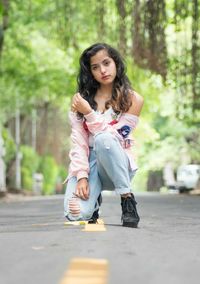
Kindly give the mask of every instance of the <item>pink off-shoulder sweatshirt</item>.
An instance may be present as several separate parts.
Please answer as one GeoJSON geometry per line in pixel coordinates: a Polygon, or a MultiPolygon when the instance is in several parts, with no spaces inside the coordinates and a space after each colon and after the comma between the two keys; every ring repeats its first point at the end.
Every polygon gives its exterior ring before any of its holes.
{"type": "Polygon", "coordinates": [[[90,171],[89,164],[89,147],[92,145],[89,145],[89,138],[94,137],[99,133],[104,132],[109,132],[115,136],[119,141],[121,145],[128,157],[130,163],[130,167],[133,171],[137,169],[133,154],[131,150],[131,146],[133,145],[133,140],[130,135],[135,128],[139,120],[138,116],[126,113],[121,113],[117,118],[113,120],[112,117],[110,123],[104,115],[98,113],[93,110],[90,114],[85,115],[83,119],[79,119],[76,113],[69,111],[69,117],[72,131],[71,134],[72,147],[69,154],[70,159],[69,172],[65,182],[72,176],[76,176],[78,180],[85,177],[88,178],[89,172],[90,171]]]}

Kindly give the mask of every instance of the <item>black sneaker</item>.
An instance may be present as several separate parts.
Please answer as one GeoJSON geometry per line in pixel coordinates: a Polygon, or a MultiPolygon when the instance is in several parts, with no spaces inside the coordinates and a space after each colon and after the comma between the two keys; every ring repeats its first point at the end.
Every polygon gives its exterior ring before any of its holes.
{"type": "Polygon", "coordinates": [[[99,209],[98,209],[95,211],[94,212],[91,218],[88,222],[88,224],[96,224],[99,217],[99,209]]]}
{"type": "Polygon", "coordinates": [[[137,228],[140,218],[137,212],[136,206],[137,202],[136,202],[133,194],[131,192],[131,196],[127,197],[121,197],[122,215],[122,225],[126,227],[130,227],[137,228]]]}
{"type": "MultiPolygon", "coordinates": [[[[95,211],[94,212],[91,218],[88,222],[88,224],[96,224],[99,217],[99,209],[98,209],[95,211]]],[[[97,201],[99,205],[100,206],[102,202],[102,195],[100,194],[97,200],[97,201]]]]}

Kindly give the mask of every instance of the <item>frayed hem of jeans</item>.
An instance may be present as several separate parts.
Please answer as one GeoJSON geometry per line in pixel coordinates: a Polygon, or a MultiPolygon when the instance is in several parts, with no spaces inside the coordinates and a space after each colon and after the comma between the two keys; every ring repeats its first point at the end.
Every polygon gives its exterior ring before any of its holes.
{"type": "Polygon", "coordinates": [[[132,192],[130,188],[115,188],[115,192],[118,194],[122,195],[123,194],[131,193],[132,192]]]}

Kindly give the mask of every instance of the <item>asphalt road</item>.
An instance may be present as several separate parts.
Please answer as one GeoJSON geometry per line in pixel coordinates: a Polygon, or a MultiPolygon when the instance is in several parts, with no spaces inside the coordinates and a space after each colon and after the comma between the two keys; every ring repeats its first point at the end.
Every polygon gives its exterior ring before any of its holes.
{"type": "Polygon", "coordinates": [[[140,227],[136,229],[122,227],[120,222],[121,212],[118,195],[103,196],[102,212],[101,217],[105,221],[106,232],[82,232],[82,226],[68,226],[64,225],[65,220],[63,216],[63,196],[27,198],[16,202],[0,202],[0,284],[59,284],[71,260],[75,257],[84,257],[100,259],[107,259],[109,263],[109,275],[108,284],[144,284],[196,284],[200,282],[200,197],[183,195],[141,194],[137,195],[138,208],[141,218],[140,227]]]}

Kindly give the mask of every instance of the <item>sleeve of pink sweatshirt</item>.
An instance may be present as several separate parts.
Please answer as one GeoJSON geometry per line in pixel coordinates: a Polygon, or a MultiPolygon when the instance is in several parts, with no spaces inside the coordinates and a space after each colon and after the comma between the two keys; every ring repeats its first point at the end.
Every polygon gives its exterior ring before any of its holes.
{"type": "Polygon", "coordinates": [[[128,113],[123,113],[115,124],[111,125],[105,121],[104,117],[98,114],[94,111],[92,111],[92,112],[86,115],[85,116],[87,126],[90,132],[94,135],[95,135],[101,132],[107,131],[115,135],[122,142],[126,139],[129,134],[134,130],[137,124],[139,119],[138,116],[133,115],[128,113]],[[124,131],[126,134],[123,135],[124,131]]]}
{"type": "Polygon", "coordinates": [[[88,134],[84,128],[83,125],[83,121],[82,119],[78,119],[76,113],[74,113],[70,111],[69,113],[69,117],[71,125],[72,132],[71,133],[71,137],[72,147],[69,154],[70,160],[71,160],[69,170],[70,176],[76,176],[78,180],[85,177],[88,178],[89,170],[89,163],[88,159],[89,155],[88,136],[88,134]]]}

